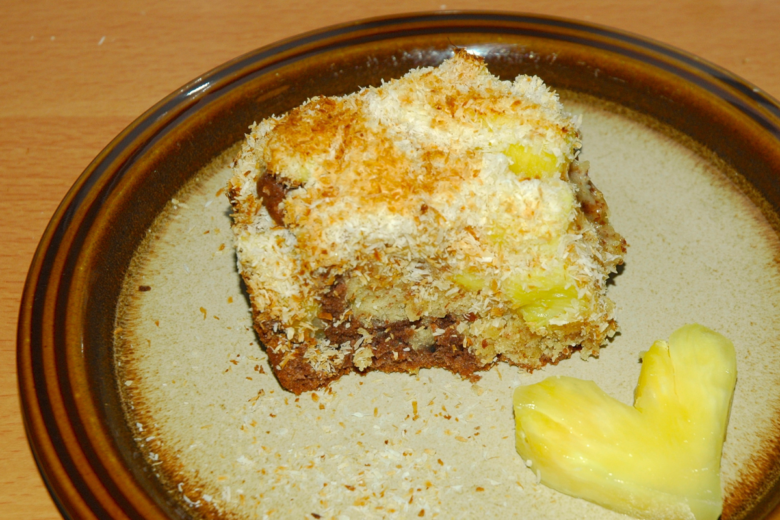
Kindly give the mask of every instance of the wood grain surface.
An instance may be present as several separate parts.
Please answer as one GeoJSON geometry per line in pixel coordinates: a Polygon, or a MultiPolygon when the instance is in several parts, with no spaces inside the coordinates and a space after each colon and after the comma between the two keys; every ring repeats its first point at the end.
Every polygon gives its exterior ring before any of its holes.
{"type": "Polygon", "coordinates": [[[26,440],[19,407],[16,373],[16,322],[26,272],[47,222],[72,183],[104,146],[129,123],[164,96],[213,67],[250,50],[305,31],[360,18],[406,12],[446,9],[489,9],[561,16],[622,29],[676,46],[738,74],[776,98],[780,96],[780,4],[772,0],[545,0],[479,1],[425,0],[395,0],[391,2],[363,2],[356,0],[231,0],[217,1],[198,0],[101,2],[84,0],[5,0],[0,6],[0,195],[2,220],[0,248],[0,517],[10,520],[32,520],[61,518],[36,469],[26,440]]]}

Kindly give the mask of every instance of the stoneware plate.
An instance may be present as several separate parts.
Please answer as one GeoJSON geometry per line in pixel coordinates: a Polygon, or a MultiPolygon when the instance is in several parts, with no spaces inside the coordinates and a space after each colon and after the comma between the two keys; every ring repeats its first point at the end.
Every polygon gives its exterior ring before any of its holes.
{"type": "Polygon", "coordinates": [[[595,505],[547,490],[515,454],[511,394],[516,386],[563,374],[595,380],[606,392],[630,404],[640,368],[639,354],[686,322],[698,322],[720,331],[736,343],[739,376],[723,454],[724,520],[771,517],[780,497],[780,281],[778,225],[780,202],[780,109],[776,101],[728,72],[665,45],[598,26],[519,14],[446,12],[376,19],[328,28],[265,47],[219,67],[161,101],[129,126],[95,159],[66,196],[44,234],[27,278],[18,328],[18,372],[24,418],[33,453],[53,497],[66,517],[83,519],[290,518],[623,518],[595,505]],[[558,90],[570,110],[583,116],[584,158],[591,162],[591,175],[610,203],[613,224],[631,244],[624,270],[611,281],[610,296],[617,304],[621,333],[593,360],[571,359],[528,375],[508,365],[490,369],[476,385],[440,370],[423,370],[417,375],[370,374],[346,376],[327,391],[296,396],[280,389],[251,328],[249,307],[236,270],[224,187],[232,154],[251,122],[289,110],[314,95],[341,95],[400,76],[413,67],[437,65],[459,46],[484,57],[491,71],[504,79],[534,73],[558,90]]]}

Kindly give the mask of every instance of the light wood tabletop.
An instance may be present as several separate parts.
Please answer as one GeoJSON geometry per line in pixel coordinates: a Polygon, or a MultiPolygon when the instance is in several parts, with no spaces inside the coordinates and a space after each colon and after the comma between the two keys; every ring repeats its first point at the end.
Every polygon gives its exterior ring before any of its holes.
{"type": "Polygon", "coordinates": [[[19,407],[16,372],[16,323],[25,276],[39,240],[59,201],[87,165],[115,135],[161,98],[219,64],[258,47],[306,31],[359,18],[427,10],[454,9],[488,9],[554,15],[614,27],[667,43],[704,58],[741,76],[774,97],[780,98],[780,2],[769,0],[495,0],[395,0],[391,2],[361,2],[357,0],[225,0],[218,2],[198,0],[100,2],[93,0],[5,0],[0,8],[3,29],[0,35],[0,182],[2,225],[0,263],[0,516],[8,520],[61,518],[41,480],[27,444],[19,407]]]}

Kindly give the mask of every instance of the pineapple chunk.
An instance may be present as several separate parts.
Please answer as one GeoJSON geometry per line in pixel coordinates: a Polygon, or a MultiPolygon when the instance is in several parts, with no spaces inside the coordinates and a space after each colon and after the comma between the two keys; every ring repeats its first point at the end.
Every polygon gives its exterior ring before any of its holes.
{"type": "Polygon", "coordinates": [[[541,271],[528,278],[524,276],[511,276],[502,283],[502,290],[504,294],[512,303],[513,308],[518,309],[527,323],[543,326],[547,325],[549,321],[566,313],[579,311],[582,305],[578,298],[578,293],[576,285],[566,274],[562,267],[546,271],[541,271]]]}
{"type": "Polygon", "coordinates": [[[521,308],[520,312],[525,322],[542,326],[546,326],[553,319],[561,316],[570,312],[575,313],[579,312],[582,308],[582,302],[578,298],[578,292],[576,286],[572,285],[567,287],[559,286],[543,291],[537,290],[534,295],[537,301],[526,305],[521,308]]]}
{"type": "Polygon", "coordinates": [[[545,485],[569,495],[586,499],[607,508],[640,518],[716,520],[721,513],[720,459],[736,377],[736,361],[734,347],[728,339],[700,325],[686,325],[672,334],[668,343],[657,340],[644,356],[633,408],[605,394],[595,383],[567,377],[549,378],[537,384],[518,388],[514,395],[517,451],[545,485]]]}
{"type": "Polygon", "coordinates": [[[556,156],[548,152],[544,151],[536,153],[528,147],[517,144],[511,144],[503,153],[510,159],[511,163],[509,167],[510,171],[523,178],[535,178],[539,179],[550,178],[561,172],[556,156]]]}
{"type": "Polygon", "coordinates": [[[480,276],[473,270],[467,268],[467,270],[452,276],[451,280],[458,285],[469,291],[476,292],[484,288],[486,284],[486,280],[480,276]]]}
{"type": "Polygon", "coordinates": [[[489,228],[488,235],[489,240],[494,244],[500,246],[505,245],[507,236],[509,235],[510,227],[510,223],[506,223],[492,222],[489,228]]]}

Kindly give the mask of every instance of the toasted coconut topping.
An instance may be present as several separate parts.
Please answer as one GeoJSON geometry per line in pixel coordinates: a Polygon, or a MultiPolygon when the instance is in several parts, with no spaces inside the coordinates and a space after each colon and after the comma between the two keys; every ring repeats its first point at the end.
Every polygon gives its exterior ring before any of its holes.
{"type": "MultiPolygon", "coordinates": [[[[558,98],[538,77],[519,76],[512,82],[493,77],[482,60],[461,50],[437,68],[415,69],[402,78],[340,98],[314,97],[286,114],[253,125],[235,165],[229,192],[235,211],[234,229],[241,271],[251,294],[257,329],[268,330],[272,323],[285,332],[276,347],[285,351],[304,347],[306,358],[318,373],[334,373],[347,361],[362,371],[372,366],[371,330],[400,322],[414,323],[446,318],[455,320],[466,349],[485,366],[500,358],[531,368],[576,344],[593,354],[615,329],[612,303],[604,296],[606,277],[622,260],[626,242],[609,226],[603,198],[587,178],[587,167],[576,160],[581,146],[578,121],[564,110],[558,98]],[[321,307],[337,282],[346,285],[341,325],[364,329],[346,342],[354,354],[329,341],[324,332],[338,321],[321,307]],[[534,348],[518,343],[516,337],[533,337],[534,348]],[[581,201],[597,213],[596,217],[583,212],[581,201]]],[[[422,336],[417,332],[398,345],[420,347],[422,336]]]]}

